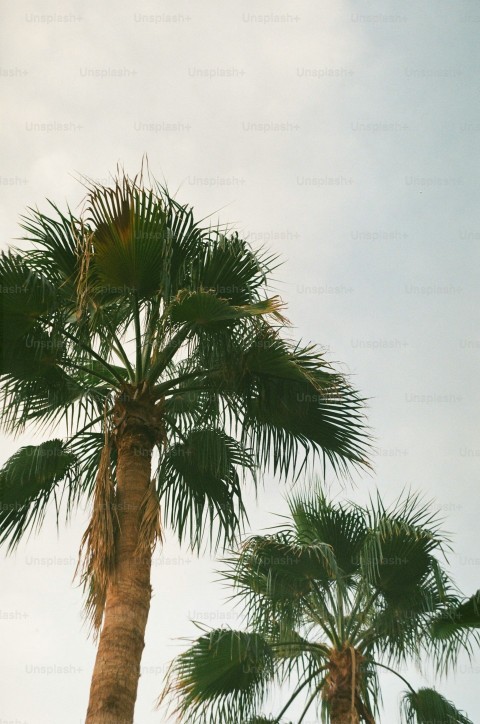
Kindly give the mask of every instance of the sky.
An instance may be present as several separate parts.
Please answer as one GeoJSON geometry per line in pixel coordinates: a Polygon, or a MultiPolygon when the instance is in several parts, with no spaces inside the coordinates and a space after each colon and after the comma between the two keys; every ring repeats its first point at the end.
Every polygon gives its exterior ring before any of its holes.
{"type": "MultiPolygon", "coordinates": [[[[266,246],[282,259],[272,284],[288,305],[292,338],[319,343],[326,355],[368,399],[368,417],[377,445],[373,475],[356,474],[352,483],[337,481],[330,472],[325,483],[336,495],[364,503],[377,488],[388,502],[408,486],[436,502],[452,540],[450,571],[466,595],[480,588],[478,536],[479,402],[478,374],[480,347],[478,282],[480,227],[478,199],[480,121],[478,116],[480,7],[470,0],[389,1],[321,0],[238,2],[214,0],[167,2],[27,2],[21,0],[4,6],[1,33],[0,81],[2,90],[0,243],[5,248],[21,235],[18,219],[29,205],[47,209],[45,198],[76,209],[82,200],[81,173],[105,184],[119,163],[134,175],[147,153],[151,172],[201,217],[211,214],[236,228],[256,248],[266,246]]],[[[0,559],[1,724],[79,724],[84,721],[95,649],[82,619],[82,591],[73,581],[79,544],[90,513],[87,505],[57,533],[53,513],[40,532],[0,559]]],[[[170,534],[154,560],[152,606],[148,623],[135,722],[149,724],[166,720],[153,708],[168,663],[196,633],[191,618],[213,626],[239,624],[216,574],[219,564],[209,554],[197,559],[170,534]]],[[[252,533],[276,523],[275,514],[284,513],[289,486],[266,474],[257,498],[250,489],[244,492],[252,533]]],[[[461,659],[456,674],[437,684],[440,691],[480,722],[478,682],[480,656],[461,659]]],[[[401,683],[383,675],[384,722],[397,724],[401,683]]],[[[44,438],[30,431],[18,439],[1,436],[0,463],[22,445],[40,442],[44,438]]],[[[426,685],[421,673],[412,668],[407,673],[415,685],[426,685]]]]}

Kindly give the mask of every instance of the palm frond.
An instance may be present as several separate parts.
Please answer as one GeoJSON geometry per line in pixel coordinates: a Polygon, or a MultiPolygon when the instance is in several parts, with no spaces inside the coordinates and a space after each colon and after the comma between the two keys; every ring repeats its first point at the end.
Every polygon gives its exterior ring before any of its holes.
{"type": "Polygon", "coordinates": [[[211,290],[205,290],[190,292],[184,290],[177,295],[169,310],[170,319],[175,324],[190,323],[202,328],[217,327],[221,324],[224,328],[226,323],[245,317],[265,316],[269,315],[281,321],[280,309],[284,306],[279,297],[274,297],[249,304],[239,305],[233,305],[226,299],[211,290]]]}
{"type": "Polygon", "coordinates": [[[241,473],[255,473],[255,462],[250,452],[222,430],[214,427],[189,429],[182,438],[166,450],[160,462],[157,487],[159,499],[164,507],[165,520],[177,533],[181,542],[188,536],[191,547],[200,548],[206,528],[210,531],[210,543],[217,547],[231,544],[234,540],[245,513],[242,502],[241,489],[241,473]],[[213,537],[216,528],[218,534],[215,541],[213,537]]]}
{"type": "Polygon", "coordinates": [[[233,305],[249,305],[259,301],[258,291],[267,284],[269,274],[275,269],[276,256],[260,251],[253,251],[248,244],[235,233],[228,236],[220,232],[213,230],[210,234],[210,243],[202,247],[202,252],[197,258],[192,266],[192,285],[195,290],[206,289],[214,291],[218,296],[223,298],[233,305]]]}
{"type": "Polygon", "coordinates": [[[61,440],[54,439],[35,446],[26,446],[19,449],[3,466],[0,471],[0,543],[7,543],[9,550],[15,548],[26,533],[39,528],[44,518],[49,504],[53,500],[57,508],[57,519],[63,490],[67,489],[67,499],[77,484],[77,461],[75,455],[67,449],[61,440]],[[58,487],[63,481],[64,489],[58,487]]]}
{"type": "Polygon", "coordinates": [[[422,653],[427,653],[429,658],[435,659],[429,628],[431,619],[437,610],[443,607],[443,602],[431,579],[423,581],[415,590],[411,590],[409,596],[386,599],[377,599],[376,604],[371,610],[369,617],[365,619],[360,635],[365,649],[375,651],[382,658],[395,663],[405,662],[410,659],[418,660],[422,653]]]}
{"type": "Polygon", "coordinates": [[[190,265],[201,250],[202,237],[205,233],[194,221],[191,209],[178,203],[170,197],[165,189],[147,190],[139,185],[138,180],[125,176],[115,179],[113,188],[92,183],[88,187],[87,221],[94,234],[95,255],[91,265],[92,287],[99,289],[104,288],[124,294],[135,293],[141,302],[159,293],[168,301],[188,282],[190,265]]]}
{"type": "Polygon", "coordinates": [[[360,563],[360,553],[367,537],[367,528],[363,511],[358,507],[352,505],[336,504],[328,500],[323,492],[319,489],[318,493],[300,493],[292,494],[289,498],[289,507],[293,522],[293,529],[299,541],[307,543],[319,541],[330,546],[335,556],[337,566],[346,577],[350,576],[359,571],[360,563]]]}
{"type": "Polygon", "coordinates": [[[455,631],[459,629],[475,629],[480,628],[480,589],[471,597],[461,602],[457,600],[447,609],[442,612],[432,623],[432,633],[434,637],[440,639],[447,638],[455,631]]]}
{"type": "Polygon", "coordinates": [[[33,247],[24,252],[24,257],[29,267],[46,279],[55,287],[62,298],[64,304],[69,303],[72,313],[77,307],[77,282],[79,270],[78,265],[78,246],[79,238],[84,234],[84,228],[81,220],[74,216],[69,208],[65,214],[50,200],[49,204],[56,217],[50,217],[36,209],[29,208],[29,214],[23,216],[21,226],[28,234],[22,239],[31,243],[33,247]]]}
{"type": "Polygon", "coordinates": [[[442,724],[474,724],[471,720],[459,710],[449,701],[433,689],[426,688],[422,688],[417,691],[409,691],[405,692],[402,702],[402,713],[405,724],[432,724],[432,722],[442,722],[442,724]]]}
{"type": "Polygon", "coordinates": [[[444,675],[455,669],[460,655],[465,653],[469,660],[473,660],[480,645],[480,633],[477,629],[463,628],[457,628],[451,631],[448,636],[437,638],[431,634],[431,618],[428,622],[428,631],[431,637],[430,644],[430,655],[434,665],[437,674],[444,675]]]}
{"type": "MultiPolygon", "coordinates": [[[[103,431],[93,431],[90,429],[96,425],[89,425],[88,429],[80,431],[67,440],[66,445],[67,450],[73,453],[78,462],[78,500],[83,497],[87,500],[92,499],[94,495],[96,479],[100,465],[105,440],[103,431]]],[[[110,452],[110,468],[114,478],[116,473],[117,452],[115,447],[111,445],[110,452]]],[[[102,415],[98,417],[97,424],[104,417],[102,415]]]]}
{"type": "Polygon", "coordinates": [[[438,572],[438,560],[434,557],[435,553],[443,555],[444,547],[444,537],[439,533],[437,516],[428,504],[422,503],[418,496],[400,497],[391,509],[386,509],[378,495],[376,504],[367,510],[367,522],[369,530],[361,555],[361,566],[363,574],[370,584],[388,601],[395,603],[402,599],[406,602],[432,575],[439,593],[443,584],[442,576],[438,572]]]}
{"type": "Polygon", "coordinates": [[[233,581],[236,592],[235,597],[241,601],[246,621],[257,630],[271,632],[272,622],[280,622],[292,630],[304,624],[306,613],[306,605],[310,597],[315,591],[315,582],[325,587],[336,574],[336,562],[330,547],[320,542],[300,545],[287,531],[268,536],[252,536],[243,545],[240,554],[227,560],[229,567],[224,574],[225,579],[233,581]]]}
{"type": "Polygon", "coordinates": [[[219,721],[225,724],[233,724],[247,720],[255,715],[274,672],[274,656],[269,644],[259,634],[225,629],[213,630],[197,639],[193,646],[174,660],[167,675],[167,684],[159,699],[159,705],[167,699],[175,705],[174,713],[182,717],[188,715],[188,721],[197,724],[219,721]]]}
{"type": "Polygon", "coordinates": [[[341,375],[336,374],[314,348],[289,345],[280,338],[277,333],[260,322],[249,320],[249,324],[237,325],[228,337],[222,335],[217,344],[204,344],[199,351],[198,363],[211,372],[205,377],[205,384],[223,398],[233,421],[241,427],[243,436],[254,449],[260,464],[285,476],[302,470],[309,454],[319,455],[338,472],[347,472],[349,465],[368,467],[368,434],[364,421],[364,402],[341,375]]]}
{"type": "Polygon", "coordinates": [[[11,251],[0,253],[0,287],[2,295],[2,330],[3,338],[6,344],[26,334],[36,323],[41,316],[55,310],[58,300],[58,295],[55,286],[45,277],[34,272],[20,255],[11,251]]]}

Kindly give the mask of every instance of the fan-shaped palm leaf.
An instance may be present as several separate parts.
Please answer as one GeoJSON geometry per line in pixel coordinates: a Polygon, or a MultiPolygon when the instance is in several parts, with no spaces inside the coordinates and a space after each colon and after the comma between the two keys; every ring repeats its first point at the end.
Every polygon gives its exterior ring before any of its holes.
{"type": "Polygon", "coordinates": [[[461,712],[450,702],[433,689],[423,688],[416,691],[407,691],[404,695],[402,703],[402,713],[406,724],[430,724],[433,722],[442,722],[442,724],[474,724],[471,720],[461,712]]]}
{"type": "Polygon", "coordinates": [[[67,497],[73,494],[78,469],[77,460],[73,453],[67,450],[62,441],[53,439],[37,446],[27,446],[19,449],[0,469],[0,543],[8,542],[9,548],[15,547],[24,533],[29,529],[40,526],[43,521],[49,501],[54,498],[58,510],[63,491],[67,489],[67,497]],[[63,488],[58,486],[63,482],[63,488]]]}
{"type": "Polygon", "coordinates": [[[173,684],[167,686],[160,698],[160,703],[173,692],[178,701],[177,714],[184,715],[188,710],[190,722],[207,723],[212,721],[233,722],[243,721],[254,715],[263,696],[267,682],[273,677],[273,653],[267,642],[259,634],[225,629],[213,630],[197,639],[192,647],[178,657],[173,663],[169,676],[173,684]]]}

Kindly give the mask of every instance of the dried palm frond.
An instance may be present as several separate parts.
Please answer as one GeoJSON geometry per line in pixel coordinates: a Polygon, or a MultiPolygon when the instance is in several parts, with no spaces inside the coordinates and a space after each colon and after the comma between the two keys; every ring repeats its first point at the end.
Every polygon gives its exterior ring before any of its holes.
{"type": "Polygon", "coordinates": [[[162,544],[163,539],[160,515],[160,505],[158,496],[155,485],[155,480],[152,480],[148,487],[140,509],[140,518],[139,541],[136,552],[139,556],[152,554],[158,540],[162,544]]]}
{"type": "Polygon", "coordinates": [[[92,517],[82,538],[76,574],[81,571],[80,577],[87,594],[85,605],[85,616],[90,622],[95,638],[98,634],[102,623],[108,585],[115,572],[116,536],[118,525],[115,484],[111,474],[110,459],[111,443],[109,439],[107,427],[104,446],[102,450],[96,480],[92,517]]]}
{"type": "Polygon", "coordinates": [[[92,254],[92,243],[93,233],[87,233],[82,223],[79,236],[76,229],[72,227],[72,231],[77,241],[77,254],[79,265],[79,271],[76,283],[77,301],[77,319],[81,319],[87,302],[88,290],[88,279],[89,267],[92,254]]]}

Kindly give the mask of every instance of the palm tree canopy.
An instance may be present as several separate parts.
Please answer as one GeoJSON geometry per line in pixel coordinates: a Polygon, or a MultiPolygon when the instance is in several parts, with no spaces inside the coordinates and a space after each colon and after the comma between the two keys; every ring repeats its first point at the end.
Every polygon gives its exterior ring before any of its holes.
{"type": "MultiPolygon", "coordinates": [[[[234,587],[233,598],[241,607],[248,630],[243,632],[221,629],[206,633],[172,663],[160,701],[169,701],[181,721],[197,724],[210,721],[243,722],[259,714],[269,685],[294,680],[293,694],[275,720],[279,721],[299,694],[306,698],[305,713],[315,702],[326,722],[331,720],[336,688],[343,686],[361,721],[373,722],[380,705],[379,669],[392,670],[427,653],[442,667],[454,664],[460,646],[468,645],[465,638],[451,637],[442,647],[431,638],[430,623],[440,613],[447,610],[456,593],[442,563],[447,542],[434,511],[417,496],[406,494],[388,508],[378,496],[366,506],[332,502],[321,492],[294,495],[289,499],[290,519],[272,534],[247,538],[239,552],[226,559],[223,575],[234,587]],[[239,636],[250,637],[243,656],[228,655],[239,636]],[[220,657],[214,643],[223,636],[224,650],[220,657]]],[[[406,722],[446,721],[463,724],[470,721],[432,689],[416,691],[399,675],[409,688],[402,707],[406,722]]]]}
{"type": "MultiPolygon", "coordinates": [[[[276,261],[264,252],[255,253],[239,235],[194,219],[192,209],[175,201],[156,181],[147,189],[141,179],[120,175],[109,188],[86,180],[87,194],[80,216],[51,204],[52,216],[31,208],[23,223],[27,249],[13,249],[0,257],[0,288],[3,300],[1,374],[3,404],[1,422],[5,431],[16,434],[33,425],[56,435],[49,443],[21,448],[0,470],[0,541],[13,547],[31,527],[40,524],[49,505],[66,501],[67,513],[82,496],[92,496],[106,433],[122,423],[115,416],[115,403],[120,399],[149,423],[153,443],[161,453],[155,477],[157,495],[162,499],[165,518],[183,538],[198,548],[207,529],[214,544],[230,543],[244,515],[241,493],[241,476],[269,463],[281,476],[299,472],[308,454],[319,454],[339,472],[367,464],[368,436],[364,422],[364,402],[343,376],[335,372],[313,345],[294,344],[280,334],[286,325],[279,297],[268,294],[268,279],[276,261]]],[[[111,450],[110,466],[115,470],[115,449],[111,450]]]]}

